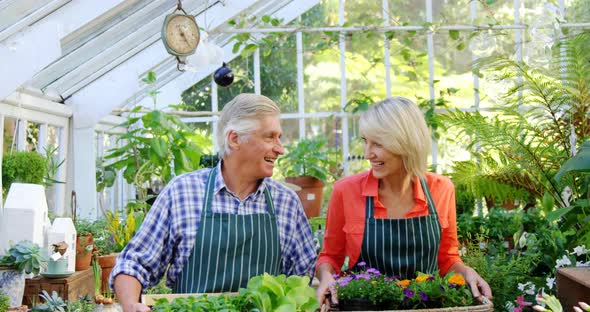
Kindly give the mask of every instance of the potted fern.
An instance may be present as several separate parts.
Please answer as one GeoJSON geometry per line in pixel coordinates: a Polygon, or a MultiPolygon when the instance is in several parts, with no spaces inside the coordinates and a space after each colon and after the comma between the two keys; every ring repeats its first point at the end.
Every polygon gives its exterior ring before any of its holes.
{"type": "Polygon", "coordinates": [[[9,306],[14,307],[21,306],[24,293],[25,281],[25,275],[31,273],[38,275],[42,267],[47,260],[47,256],[41,251],[41,247],[30,241],[21,241],[16,244],[11,246],[3,257],[0,258],[0,292],[9,297],[9,306]]]}

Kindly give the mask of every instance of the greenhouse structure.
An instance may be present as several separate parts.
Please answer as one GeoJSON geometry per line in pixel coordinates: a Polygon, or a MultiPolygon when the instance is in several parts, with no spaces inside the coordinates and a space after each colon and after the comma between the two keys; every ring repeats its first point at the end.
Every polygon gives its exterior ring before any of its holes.
{"type": "MultiPolygon", "coordinates": [[[[475,311],[532,311],[537,304],[551,311],[590,311],[590,269],[590,15],[590,0],[265,0],[23,0],[0,0],[0,163],[0,311],[91,311],[95,310],[144,311],[131,303],[119,276],[132,277],[143,300],[154,311],[198,310],[209,311],[326,311],[324,291],[341,299],[336,311],[347,311],[347,302],[363,299],[365,310],[471,309],[475,311]],[[214,287],[177,286],[192,279],[184,273],[215,253],[199,253],[191,246],[214,246],[234,240],[222,230],[210,237],[200,231],[217,206],[207,195],[208,185],[192,189],[181,184],[198,176],[197,172],[217,172],[236,204],[235,215],[257,215],[247,208],[250,196],[261,193],[261,207],[278,220],[260,233],[278,229],[278,267],[244,274],[238,286],[216,288],[215,268],[205,271],[214,287]],[[255,131],[235,141],[238,157],[233,151],[230,127],[222,116],[227,103],[239,103],[240,94],[264,95],[279,107],[277,123],[256,115],[270,135],[263,140],[272,147],[261,162],[271,180],[258,176],[250,195],[240,196],[241,175],[257,171],[255,131]],[[369,228],[407,221],[421,201],[425,215],[437,216],[433,265],[427,268],[407,259],[427,247],[419,243],[398,263],[411,271],[390,271],[386,251],[400,252],[406,241],[427,236],[410,222],[390,244],[376,234],[381,244],[372,262],[369,228]],[[375,118],[390,103],[410,103],[421,111],[419,123],[399,112],[375,118]],[[412,175],[408,159],[425,157],[428,174],[412,175]],[[423,118],[427,130],[424,153],[408,148],[418,144],[423,118]],[[285,259],[291,246],[308,257],[285,259]],[[192,199],[198,201],[197,226],[192,221],[192,199]],[[412,188],[392,191],[385,180],[412,188]],[[358,189],[341,189],[367,175],[358,189]],[[270,185],[286,192],[287,199],[278,199],[270,185]],[[406,210],[394,211],[389,205],[409,203],[406,210]],[[361,207],[347,197],[362,193],[361,207]],[[300,184],[303,177],[313,177],[313,186],[300,184]],[[165,254],[155,261],[146,251],[165,254]],[[144,278],[128,273],[132,269],[146,273],[144,278]],[[232,292],[217,298],[200,294],[232,292]],[[281,209],[290,210],[283,226],[281,209]],[[396,169],[408,175],[395,181],[396,169]],[[228,173],[233,153],[237,166],[228,173]],[[114,254],[110,266],[102,259],[114,254]],[[374,194],[366,190],[374,179],[374,194]]],[[[240,255],[252,255],[243,250],[227,256],[218,271],[233,275],[240,255]]],[[[261,238],[263,257],[274,258],[273,238],[261,238]]]]}

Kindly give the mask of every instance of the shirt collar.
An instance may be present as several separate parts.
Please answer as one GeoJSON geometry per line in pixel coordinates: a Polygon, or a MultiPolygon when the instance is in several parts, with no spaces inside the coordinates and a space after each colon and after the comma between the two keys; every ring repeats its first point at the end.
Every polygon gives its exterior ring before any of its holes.
{"type": "MultiPolygon", "coordinates": [[[[226,191],[231,193],[224,180],[223,176],[221,172],[221,165],[222,161],[221,159],[216,166],[217,171],[216,178],[214,185],[214,193],[215,195],[223,189],[226,189],[226,191]]],[[[257,195],[263,192],[267,186],[268,182],[266,181],[270,178],[264,178],[260,184],[255,192],[256,196],[257,195]]]]}
{"type": "MultiPolygon", "coordinates": [[[[378,193],[379,179],[374,178],[372,168],[368,173],[363,182],[361,191],[363,196],[377,197],[378,193]]],[[[414,177],[413,189],[414,199],[417,203],[426,203],[426,200],[424,192],[420,182],[421,181],[419,177],[414,177]]]]}

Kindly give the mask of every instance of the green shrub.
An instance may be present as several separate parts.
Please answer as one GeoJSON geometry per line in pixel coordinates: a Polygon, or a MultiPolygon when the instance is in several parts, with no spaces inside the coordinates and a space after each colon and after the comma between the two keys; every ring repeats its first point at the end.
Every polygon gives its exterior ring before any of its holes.
{"type": "Polygon", "coordinates": [[[45,160],[43,156],[35,152],[21,151],[23,152],[15,152],[3,155],[2,168],[2,186],[3,192],[7,192],[11,184],[15,182],[38,184],[43,184],[47,171],[45,160]]]}

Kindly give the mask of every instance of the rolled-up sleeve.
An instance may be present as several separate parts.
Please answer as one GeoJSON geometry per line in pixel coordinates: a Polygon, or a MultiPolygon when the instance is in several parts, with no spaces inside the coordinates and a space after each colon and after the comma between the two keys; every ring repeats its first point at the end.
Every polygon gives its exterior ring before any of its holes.
{"type": "Polygon", "coordinates": [[[345,259],[346,239],[346,234],[343,229],[345,224],[343,200],[342,199],[342,192],[338,181],[334,186],[333,192],[329,202],[326,221],[326,231],[324,235],[324,239],[323,248],[319,256],[317,264],[318,268],[322,263],[329,263],[338,274],[345,259]]]}

